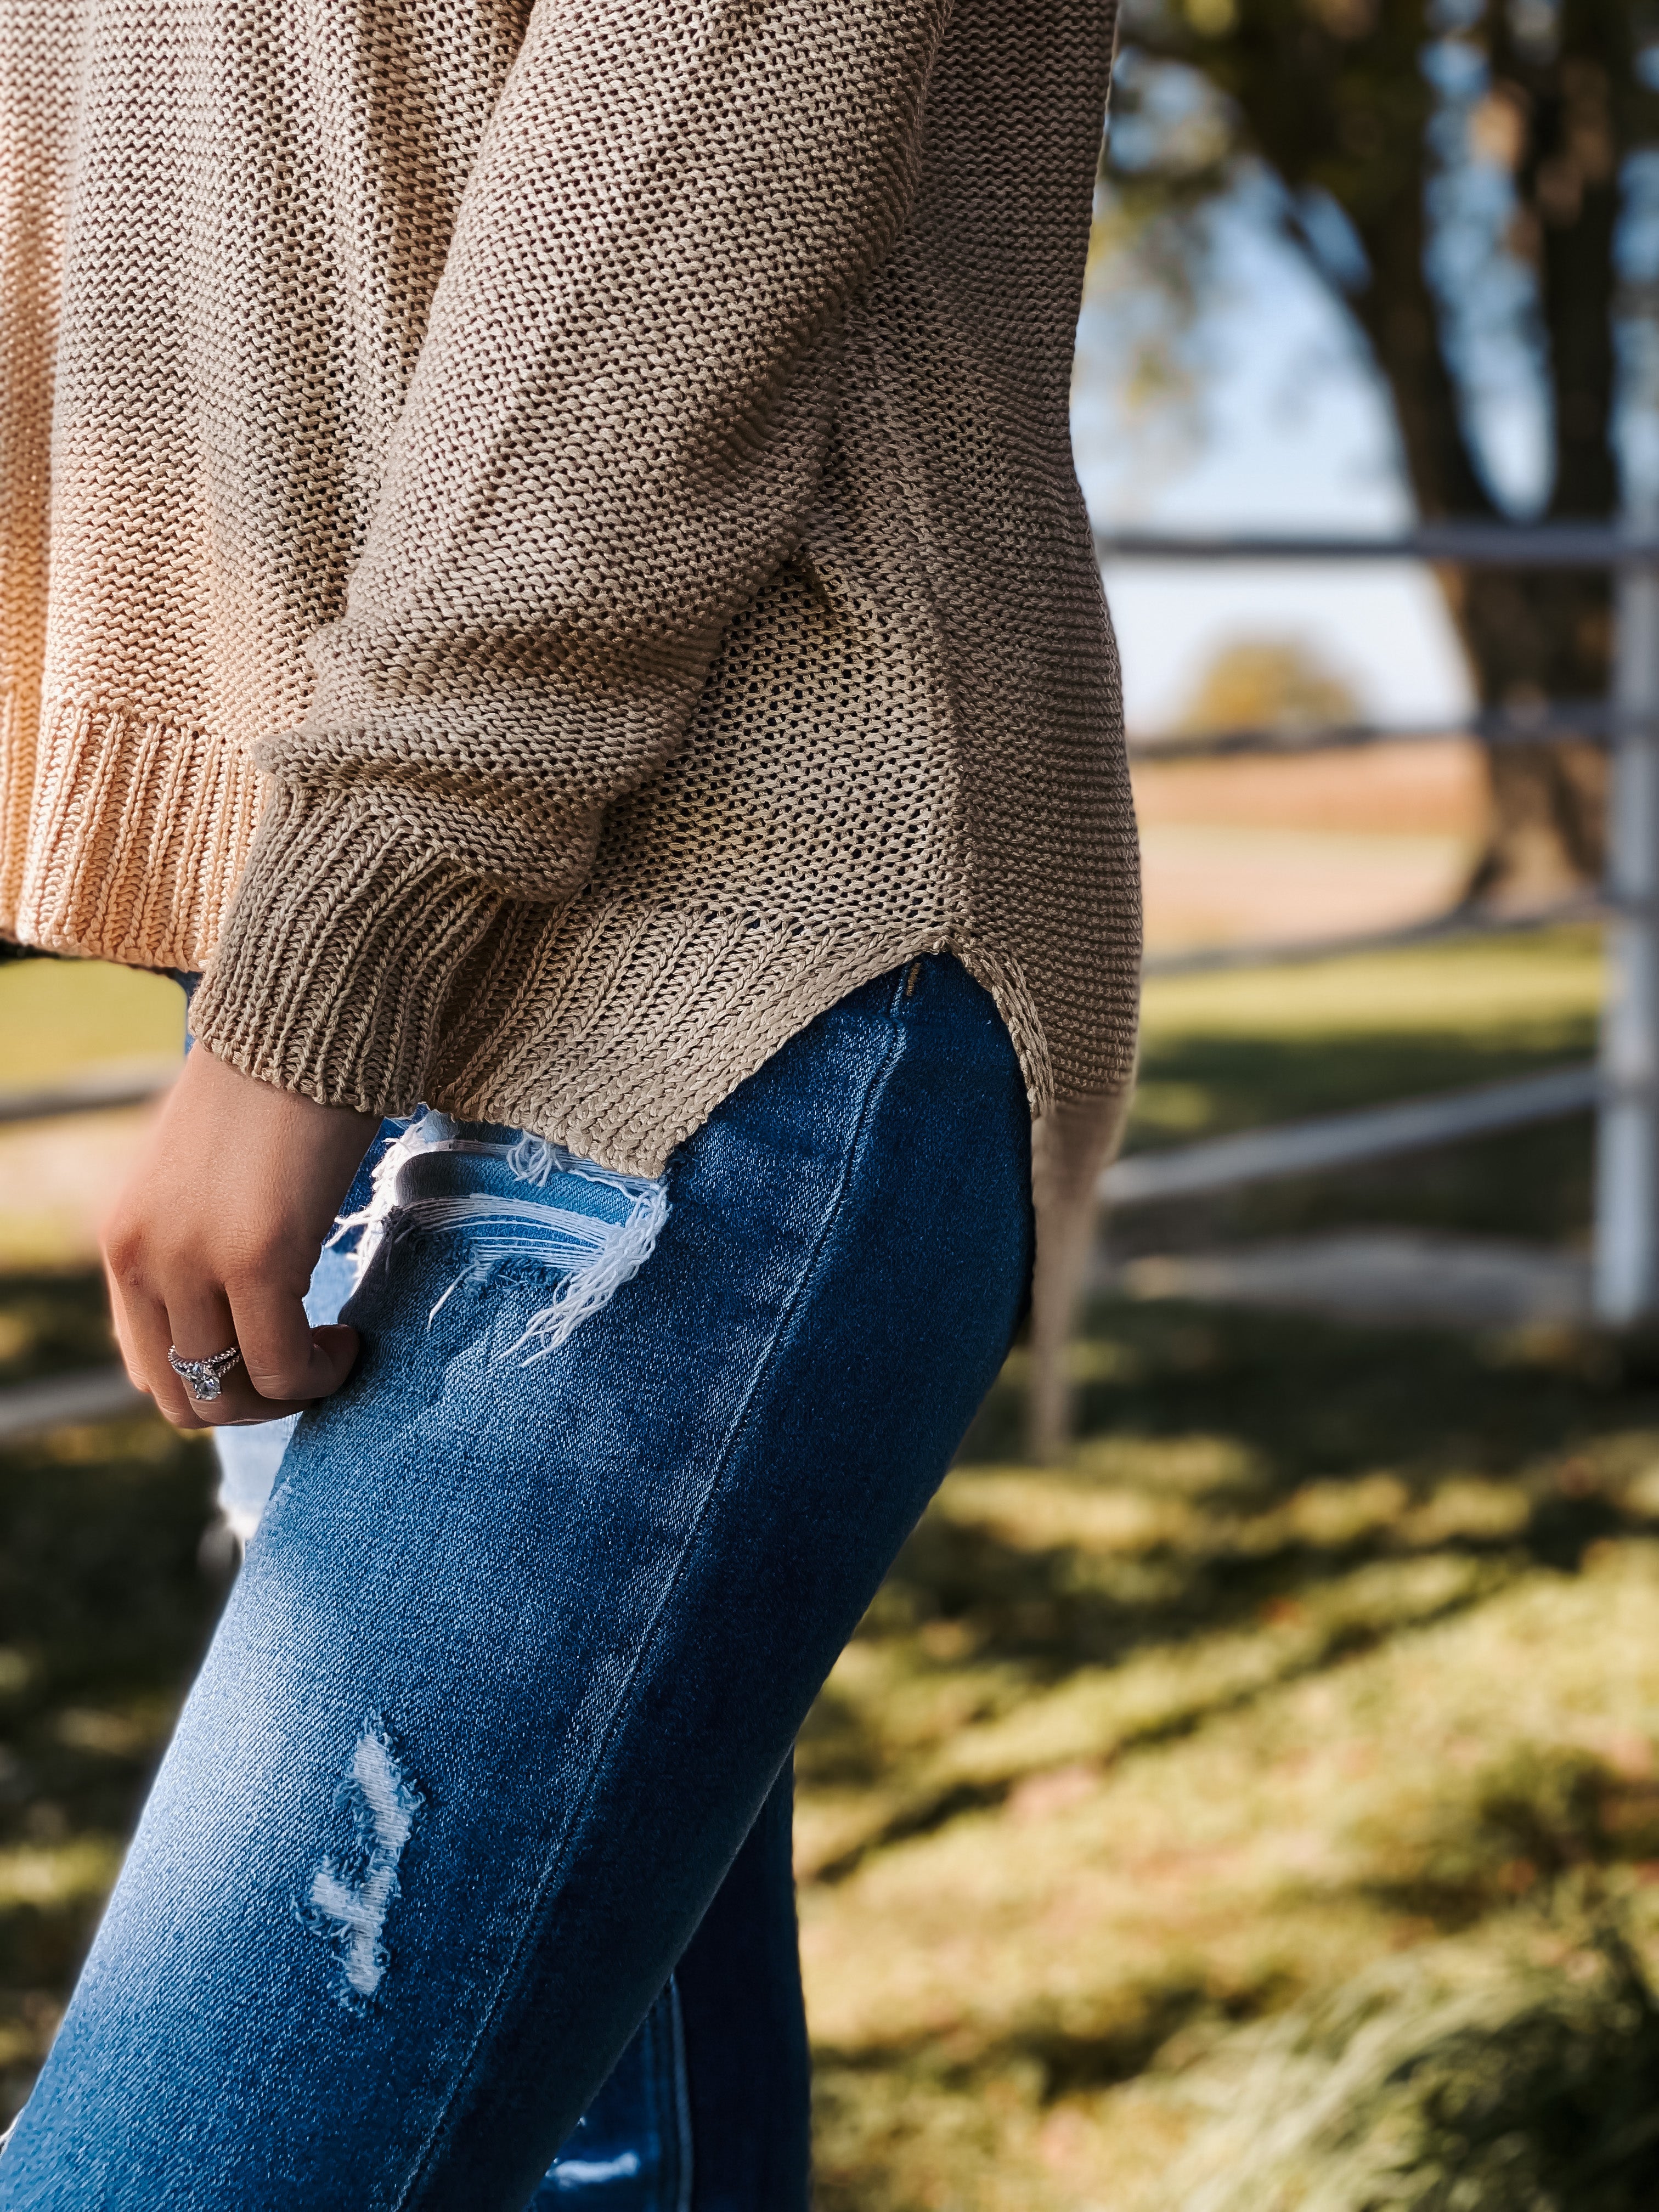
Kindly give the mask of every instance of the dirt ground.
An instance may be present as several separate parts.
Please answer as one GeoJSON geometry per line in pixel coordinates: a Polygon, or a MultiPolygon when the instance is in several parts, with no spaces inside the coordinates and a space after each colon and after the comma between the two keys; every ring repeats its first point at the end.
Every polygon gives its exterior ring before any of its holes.
{"type": "Polygon", "coordinates": [[[1387,929],[1431,917],[1456,902],[1467,881],[1486,818],[1486,774],[1481,750],[1466,739],[1396,744],[1297,759],[1250,758],[1177,763],[1136,763],[1133,781],[1143,842],[1147,944],[1153,954],[1242,942],[1280,943],[1387,929]]]}

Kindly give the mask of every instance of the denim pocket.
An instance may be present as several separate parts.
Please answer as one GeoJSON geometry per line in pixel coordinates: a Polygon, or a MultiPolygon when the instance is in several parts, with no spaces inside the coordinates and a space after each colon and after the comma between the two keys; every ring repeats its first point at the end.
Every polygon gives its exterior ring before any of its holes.
{"type": "Polygon", "coordinates": [[[526,1364],[553,1353],[644,1266],[653,1251],[669,1211],[665,1178],[640,1178],[611,1173],[539,1137],[490,1124],[458,1123],[447,1115],[428,1112],[418,1117],[389,1149],[375,1170],[372,1196],[364,1210],[341,1221],[336,1241],[356,1229],[356,1279],[360,1282],[381,1249],[412,1237],[453,1237],[463,1264],[428,1316],[430,1320],[462,1282],[483,1280],[506,1262],[530,1263],[556,1279],[549,1302],[532,1315],[504,1356],[523,1352],[526,1364]]]}
{"type": "MultiPolygon", "coordinates": [[[[423,1112],[409,1123],[388,1122],[353,1192],[363,1203],[340,1218],[313,1273],[305,1307],[313,1326],[340,1319],[377,1255],[412,1237],[453,1239],[458,1270],[429,1311],[428,1322],[464,1281],[486,1281],[496,1269],[533,1267],[547,1283],[549,1293],[501,1357],[521,1354],[526,1365],[556,1352],[583,1322],[598,1312],[649,1260],[669,1212],[665,1178],[645,1179],[611,1173],[537,1136],[501,1125],[458,1122],[441,1113],[423,1112]]],[[[221,1475],[219,1502],[226,1523],[242,1545],[249,1540],[263,1514],[299,1416],[213,1431],[221,1475]]]]}

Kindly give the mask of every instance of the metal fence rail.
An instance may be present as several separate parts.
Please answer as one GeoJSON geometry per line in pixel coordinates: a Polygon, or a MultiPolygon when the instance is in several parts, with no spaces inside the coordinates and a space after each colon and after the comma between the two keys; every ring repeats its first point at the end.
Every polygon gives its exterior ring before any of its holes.
{"type": "Polygon", "coordinates": [[[173,1060],[145,1060],[108,1064],[38,1090],[0,1092],[0,1125],[47,1119],[83,1112],[121,1109],[149,1102],[169,1088],[178,1071],[173,1060]]]}
{"type": "MultiPolygon", "coordinates": [[[[1101,1195],[1110,1203],[1144,1202],[1152,1189],[1201,1188],[1362,1160],[1402,1149],[1407,1130],[1437,1127],[1435,1143],[1594,1105],[1597,1113],[1595,1308],[1602,1321],[1620,1326],[1659,1313],[1659,532],[1646,517],[1624,524],[1433,524],[1388,538],[1327,532],[1203,534],[1100,531],[1094,541],[1102,562],[1413,562],[1535,571],[1602,569],[1616,577],[1618,617],[1612,696],[1602,703],[1551,702],[1536,714],[1480,714],[1441,730],[1366,725],[1294,733],[1240,731],[1136,746],[1140,761],[1296,755],[1406,739],[1422,743],[1470,732],[1490,743],[1520,743],[1568,736],[1608,744],[1612,756],[1608,873],[1601,899],[1520,922],[1599,918],[1607,923],[1609,974],[1598,1074],[1577,1070],[1574,1104],[1563,1108],[1549,1079],[1510,1087],[1502,1124],[1480,1119],[1499,1104],[1494,1091],[1419,1103],[1128,1159],[1102,1177],[1101,1195]]],[[[1517,919],[1459,911],[1414,929],[1309,944],[1224,948],[1147,963],[1147,974],[1173,975],[1346,955],[1515,928],[1517,919]]]]}
{"type": "Polygon", "coordinates": [[[1391,744],[1433,744],[1460,737],[1475,738],[1486,744],[1524,744],[1567,738],[1603,745],[1628,728],[1643,726],[1642,716],[1625,714],[1608,701],[1549,704],[1526,710],[1492,709],[1447,716],[1430,723],[1327,725],[1286,730],[1255,728],[1132,739],[1127,749],[1132,763],[1152,764],[1239,756],[1297,758],[1321,750],[1361,749],[1391,744]]]}
{"type": "Polygon", "coordinates": [[[1597,1067],[1588,1064],[1441,1095],[1323,1116],[1133,1155],[1113,1164],[1101,1178],[1101,1197],[1117,1211],[1361,1164],[1567,1116],[1593,1108],[1601,1095],[1597,1067]]]}
{"type": "Polygon", "coordinates": [[[113,1365],[56,1376],[0,1391],[0,1445],[16,1443],[32,1436],[66,1427],[129,1416],[146,1407],[150,1402],[129,1380],[122,1367],[113,1365]]]}
{"type": "Polygon", "coordinates": [[[1528,526],[1455,522],[1427,525],[1404,532],[1368,537],[1348,532],[1195,533],[1097,531],[1095,547],[1101,559],[1178,562],[1403,562],[1527,570],[1623,570],[1659,568],[1659,529],[1621,527],[1591,522],[1528,526]]]}
{"type": "Polygon", "coordinates": [[[1487,938],[1529,934],[1553,927],[1606,921],[1612,911],[1605,899],[1590,894],[1517,915],[1492,916],[1463,905],[1425,921],[1379,931],[1352,933],[1325,939],[1293,939],[1199,948],[1179,953],[1146,956],[1142,975],[1148,979],[1268,967],[1312,964],[1326,960],[1487,938]]]}

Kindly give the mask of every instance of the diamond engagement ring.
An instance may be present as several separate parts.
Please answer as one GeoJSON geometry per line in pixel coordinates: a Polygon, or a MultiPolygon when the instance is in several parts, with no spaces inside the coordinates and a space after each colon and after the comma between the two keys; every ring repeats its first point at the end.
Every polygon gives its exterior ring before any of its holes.
{"type": "Polygon", "coordinates": [[[181,1356],[176,1347],[169,1347],[168,1358],[171,1368],[182,1379],[191,1399],[199,1403],[211,1402],[221,1395],[223,1377],[230,1373],[241,1360],[240,1348],[234,1345],[207,1358],[187,1358],[181,1356]]]}

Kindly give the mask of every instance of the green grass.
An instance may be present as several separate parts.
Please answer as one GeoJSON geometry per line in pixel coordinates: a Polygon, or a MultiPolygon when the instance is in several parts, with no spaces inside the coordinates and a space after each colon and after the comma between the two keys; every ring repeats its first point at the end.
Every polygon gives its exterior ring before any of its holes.
{"type": "MultiPolygon", "coordinates": [[[[798,1832],[804,1950],[817,2045],[821,2212],[1644,2212],[1659,2196],[1650,2115],[1659,2024],[1650,1987],[1659,1953],[1659,1371],[1644,1349],[1559,1329],[1484,1339],[1102,1300],[1077,1346],[1082,1434],[1061,1467],[1018,1465],[1025,1355],[1015,1352],[951,1475],[822,1695],[800,1743],[798,1832]]],[[[127,1821],[220,1594],[195,1558],[209,1497],[204,1453],[137,1422],[0,1455],[6,1656],[0,1660],[0,2056],[15,2099],[44,2045],[127,1821]]],[[[1367,963],[1160,986],[1149,1000],[1143,1142],[1471,1081],[1588,1053],[1599,982],[1594,939],[1570,935],[1367,963]]],[[[1588,1131],[1571,1125],[1156,1219],[1148,1237],[1392,1218],[1553,1237],[1583,1232],[1588,1131]]],[[[76,1275],[44,1273],[0,1287],[0,1376],[15,1377],[102,1355],[95,1289],[76,1275]]]]}
{"type": "Polygon", "coordinates": [[[1500,940],[1237,975],[1155,980],[1148,988],[1143,1014],[1142,1071],[1129,1133],[1129,1150],[1146,1149],[1310,1114],[1336,1111],[1534,1071],[1592,1054],[1603,980],[1595,933],[1575,929],[1531,940],[1500,940]]]}
{"type": "MultiPolygon", "coordinates": [[[[1576,929],[1255,973],[1166,979],[1149,986],[1144,1014],[1142,1072],[1127,1146],[1137,1151],[1297,1117],[1501,1079],[1593,1056],[1603,979],[1597,933],[1576,929]]],[[[1288,1179],[1188,1206],[1129,1215],[1114,1231],[1126,1249],[1314,1231],[1360,1221],[1565,1242],[1583,1239],[1590,1214],[1591,1132],[1588,1115],[1563,1122],[1352,1170],[1339,1178],[1288,1179]]]]}
{"type": "MultiPolygon", "coordinates": [[[[198,1442],[179,1438],[154,1418],[57,1433],[53,1437],[0,1453],[0,2097],[10,2110],[27,2090],[118,1862],[119,1852],[222,1595],[197,1563],[210,1500],[210,1455],[198,1442]]],[[[81,1364],[103,1345],[100,1330],[87,1323],[93,1293],[75,1278],[4,1284],[0,1324],[10,1324],[10,1371],[81,1364]],[[20,1356],[19,1337],[32,1336],[38,1359],[20,1356]]]]}
{"type": "MultiPolygon", "coordinates": [[[[1145,1062],[1131,1139],[1138,1145],[1183,1139],[1304,1112],[1324,1110],[1552,1063],[1592,1050],[1602,976],[1598,935],[1588,928],[1242,974],[1164,979],[1148,986],[1143,1018],[1145,1062]]],[[[0,1080],[17,1088],[100,1059],[176,1054],[182,1041],[182,999],[171,980],[92,962],[30,961],[0,965],[0,1080]]]]}
{"type": "MultiPolygon", "coordinates": [[[[0,1095],[42,1088],[93,1066],[121,1066],[129,1076],[163,1079],[179,1063],[183,1037],[183,995],[170,979],[89,962],[33,960],[0,963],[0,1095]]],[[[0,1268],[83,1267],[95,1257],[97,1228],[142,1138],[149,1109],[138,1108],[0,1127],[0,1268]]]]}
{"type": "MultiPolygon", "coordinates": [[[[1659,1956],[1659,1390],[1598,1345],[1561,1336],[1492,1342],[1322,1328],[1304,1320],[1104,1304],[1091,1316],[1085,1434],[1069,1465],[1041,1472],[970,1456],[951,1478],[821,1698],[800,1747],[803,1922],[821,2064],[823,2202],[830,2212],[1185,2207],[1168,2176],[1177,2154],[1190,2181],[1250,2154],[1255,2181],[1225,2206],[1314,2203],[1280,2187],[1272,2143],[1240,2146],[1231,2091],[1252,2067],[1279,2077],[1358,1975],[1395,1961],[1390,2033],[1438,2037],[1446,1981],[1492,1990],[1493,2051],[1533,2001],[1571,2009],[1583,1987],[1607,1989],[1607,2062],[1633,2066],[1655,2038],[1599,1966],[1598,1921],[1613,1912],[1643,1954],[1659,1956]]],[[[1578,2204],[1523,2141],[1512,2194],[1483,2182],[1474,2212],[1578,2204]]],[[[1659,2178],[1645,2149],[1597,2185],[1626,2191],[1583,2200],[1637,2209],[1659,2178]]],[[[1017,1364],[980,1424],[981,1449],[1016,1413],[1017,1364]]],[[[1358,2185],[1331,2212],[1442,2198],[1365,2195],[1358,2185]]],[[[1586,2141],[1617,2134],[1589,2114],[1586,2141]]]]}
{"type": "Polygon", "coordinates": [[[89,961],[28,960],[0,963],[0,1089],[26,1089],[101,1060],[177,1057],[183,1047],[183,998],[171,979],[89,961]]]}
{"type": "Polygon", "coordinates": [[[1133,1145],[1178,1141],[1307,1113],[1333,1110],[1507,1075],[1592,1053],[1604,978],[1598,933],[1582,928],[1237,974],[1155,979],[1147,988],[1143,1012],[1143,1073],[1132,1123],[1133,1145]]]}

